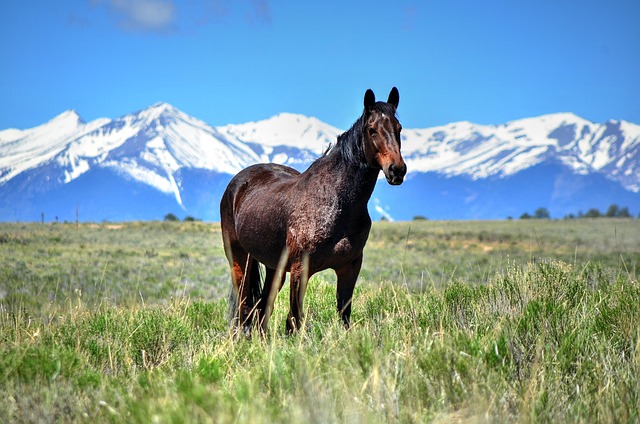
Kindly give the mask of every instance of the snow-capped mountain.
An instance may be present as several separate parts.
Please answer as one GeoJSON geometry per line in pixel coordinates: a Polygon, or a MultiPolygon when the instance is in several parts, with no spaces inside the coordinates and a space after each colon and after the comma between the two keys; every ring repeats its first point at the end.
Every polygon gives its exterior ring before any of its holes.
{"type": "Polygon", "coordinates": [[[45,124],[31,130],[21,131],[12,130],[0,132],[0,183],[4,183],[23,172],[45,166],[52,169],[55,182],[63,184],[69,183],[95,167],[108,168],[129,178],[151,186],[161,192],[174,195],[178,204],[182,205],[179,183],[175,179],[175,173],[183,168],[207,169],[225,174],[233,174],[245,167],[263,159],[245,144],[229,139],[207,124],[189,116],[165,103],[159,103],[145,110],[113,120],[101,119],[85,124],[75,111],[67,111],[45,124]]]}
{"type": "Polygon", "coordinates": [[[623,121],[609,121],[603,124],[594,124],[568,112],[519,120],[496,126],[486,126],[463,122],[422,130],[404,130],[404,154],[411,164],[414,171],[423,172],[436,172],[449,176],[467,175],[474,179],[488,178],[492,176],[505,177],[552,159],[559,161],[577,174],[601,173],[634,192],[640,191],[640,126],[623,121]]]}
{"type": "Polygon", "coordinates": [[[221,133],[250,145],[257,151],[269,157],[270,161],[289,165],[302,164],[313,161],[325,151],[337,138],[343,131],[322,122],[315,118],[289,113],[283,113],[266,120],[237,125],[229,125],[218,128],[221,133]],[[289,152],[296,152],[291,156],[289,152]]]}
{"type": "MultiPolygon", "coordinates": [[[[66,111],[45,124],[27,130],[9,129],[0,131],[0,220],[37,220],[42,212],[51,218],[72,219],[78,207],[84,220],[157,219],[169,212],[209,219],[218,219],[218,202],[226,184],[234,174],[245,167],[257,162],[278,162],[303,170],[333,142],[342,131],[314,118],[286,113],[261,121],[215,128],[165,103],[158,103],[144,110],[115,119],[102,118],[87,123],[74,111],[66,111]]],[[[616,202],[637,211],[640,207],[640,126],[624,121],[613,121],[597,124],[567,113],[518,120],[495,126],[459,122],[436,128],[403,130],[402,150],[409,169],[408,179],[403,186],[390,188],[381,180],[376,189],[371,205],[373,217],[409,219],[416,214],[437,218],[502,218],[545,205],[556,216],[588,207],[607,207],[596,202],[616,202]],[[519,202],[519,193],[526,193],[519,202]]]]}

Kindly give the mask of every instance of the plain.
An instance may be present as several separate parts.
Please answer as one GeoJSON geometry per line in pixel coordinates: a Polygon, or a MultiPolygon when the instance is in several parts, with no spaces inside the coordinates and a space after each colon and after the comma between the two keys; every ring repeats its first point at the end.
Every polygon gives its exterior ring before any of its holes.
{"type": "Polygon", "coordinates": [[[217,223],[145,222],[86,224],[0,224],[0,417],[0,422],[443,422],[459,421],[526,422],[637,422],[640,418],[640,283],[640,221],[631,219],[581,219],[557,221],[548,220],[375,223],[365,252],[364,264],[355,293],[351,330],[345,331],[335,310],[335,282],[330,272],[319,274],[310,283],[305,305],[307,320],[301,335],[287,336],[284,330],[289,286],[279,295],[269,337],[248,340],[231,338],[225,316],[229,277],[217,223]]]}

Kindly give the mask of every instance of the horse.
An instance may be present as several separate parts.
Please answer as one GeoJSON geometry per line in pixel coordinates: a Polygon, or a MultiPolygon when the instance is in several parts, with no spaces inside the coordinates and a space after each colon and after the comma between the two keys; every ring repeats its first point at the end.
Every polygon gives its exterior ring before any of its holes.
{"type": "Polygon", "coordinates": [[[355,284],[363,262],[363,251],[372,225],[367,206],[381,170],[390,185],[401,185],[408,170],[401,154],[401,126],[395,114],[400,100],[397,88],[393,87],[386,102],[377,101],[371,88],[364,93],[364,111],[349,130],[338,136],[337,141],[303,173],[289,167],[272,163],[251,165],[233,177],[222,196],[220,204],[221,228],[225,254],[230,266],[232,283],[229,306],[231,324],[236,332],[242,328],[247,336],[256,324],[263,333],[267,331],[275,297],[284,284],[285,271],[290,274],[290,309],[286,322],[287,333],[296,333],[303,324],[303,302],[308,280],[314,273],[333,268],[337,276],[337,309],[346,330],[350,327],[351,302],[355,284]],[[259,262],[264,265],[264,280],[262,284],[259,262]]]}

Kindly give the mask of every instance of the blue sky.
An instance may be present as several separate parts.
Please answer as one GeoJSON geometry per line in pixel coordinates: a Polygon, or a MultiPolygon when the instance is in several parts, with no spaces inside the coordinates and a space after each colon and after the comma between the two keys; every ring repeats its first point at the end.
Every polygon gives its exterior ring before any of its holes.
{"type": "Polygon", "coordinates": [[[0,128],[27,128],[44,122],[67,109],[75,109],[86,121],[102,117],[114,118],[164,101],[214,125],[260,120],[282,112],[302,113],[346,129],[360,113],[365,90],[370,87],[384,100],[393,85],[400,89],[399,117],[406,128],[428,127],[463,120],[486,124],[498,124],[520,118],[556,112],[572,112],[598,123],[613,118],[640,123],[640,0],[472,1],[334,1],[312,2],[260,0],[76,0],[66,1],[10,0],[0,2],[0,128]]]}

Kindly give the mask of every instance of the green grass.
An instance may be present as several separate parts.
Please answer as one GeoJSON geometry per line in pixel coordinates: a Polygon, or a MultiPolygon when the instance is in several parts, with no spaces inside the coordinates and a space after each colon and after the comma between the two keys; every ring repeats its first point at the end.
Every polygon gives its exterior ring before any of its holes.
{"type": "Polygon", "coordinates": [[[360,281],[356,287],[351,330],[345,332],[335,311],[335,287],[331,273],[321,273],[312,279],[305,302],[307,323],[300,335],[285,336],[288,285],[278,297],[269,338],[232,339],[225,319],[228,276],[217,225],[200,223],[148,223],[64,225],[0,224],[0,399],[0,422],[452,422],[638,422],[640,418],[640,283],[640,223],[636,220],[600,220],[588,221],[439,222],[375,223],[370,237],[360,281]]]}

